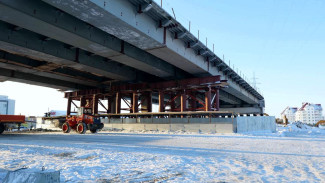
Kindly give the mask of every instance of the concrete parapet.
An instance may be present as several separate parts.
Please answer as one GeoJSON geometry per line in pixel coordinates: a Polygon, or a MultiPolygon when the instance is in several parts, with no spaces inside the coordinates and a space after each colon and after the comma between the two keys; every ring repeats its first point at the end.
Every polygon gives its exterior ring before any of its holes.
{"type": "Polygon", "coordinates": [[[105,129],[110,130],[115,130],[144,131],[183,131],[192,132],[215,133],[231,133],[236,132],[241,133],[245,132],[262,131],[266,131],[275,132],[276,130],[275,117],[265,116],[246,116],[248,117],[225,118],[111,118],[109,124],[105,124],[105,129]]]}
{"type": "Polygon", "coordinates": [[[248,116],[249,117],[237,117],[236,119],[237,125],[237,133],[262,131],[266,131],[275,132],[276,130],[276,128],[275,117],[271,116],[256,116],[252,117],[248,116]]]}

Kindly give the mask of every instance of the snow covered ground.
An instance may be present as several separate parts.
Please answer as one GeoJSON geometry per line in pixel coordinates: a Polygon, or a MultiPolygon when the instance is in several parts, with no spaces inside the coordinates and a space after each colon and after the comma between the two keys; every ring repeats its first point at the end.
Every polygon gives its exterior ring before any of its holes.
{"type": "Polygon", "coordinates": [[[163,134],[155,133],[124,133],[102,132],[98,134],[88,134],[84,135],[55,133],[21,134],[5,134],[0,136],[0,182],[3,180],[8,170],[13,170],[25,166],[30,169],[41,170],[42,166],[54,170],[61,170],[61,182],[325,182],[325,131],[317,128],[298,128],[295,124],[288,127],[279,127],[277,133],[224,134],[209,134],[167,133],[163,134]]]}

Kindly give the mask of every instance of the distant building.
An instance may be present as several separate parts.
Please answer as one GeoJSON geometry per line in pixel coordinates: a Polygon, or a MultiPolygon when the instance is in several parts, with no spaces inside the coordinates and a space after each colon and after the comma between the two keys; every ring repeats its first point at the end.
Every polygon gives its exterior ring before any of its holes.
{"type": "Polygon", "coordinates": [[[296,116],[295,120],[298,121],[308,124],[315,124],[319,121],[323,119],[322,112],[322,108],[321,104],[315,104],[307,103],[303,103],[302,107],[296,112],[296,116]]]}
{"type": "Polygon", "coordinates": [[[288,120],[288,122],[294,122],[296,121],[295,116],[296,118],[296,113],[298,110],[298,108],[296,107],[287,107],[281,114],[282,119],[284,119],[285,115],[288,120]]]}
{"type": "Polygon", "coordinates": [[[14,115],[15,113],[15,100],[9,99],[8,96],[6,96],[0,95],[0,114],[5,115],[14,115]]]}

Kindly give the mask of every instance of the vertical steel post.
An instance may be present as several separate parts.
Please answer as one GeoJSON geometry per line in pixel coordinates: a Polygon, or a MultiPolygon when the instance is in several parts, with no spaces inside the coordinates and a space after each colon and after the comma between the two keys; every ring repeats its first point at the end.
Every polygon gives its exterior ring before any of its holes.
{"type": "Polygon", "coordinates": [[[132,98],[132,112],[134,113],[138,113],[138,93],[134,92],[132,98]]]}
{"type": "Polygon", "coordinates": [[[115,95],[110,97],[108,103],[109,101],[109,107],[110,105],[109,109],[109,113],[114,114],[116,113],[116,93],[115,95]]]}
{"type": "Polygon", "coordinates": [[[121,112],[121,93],[120,92],[116,92],[115,99],[115,112],[116,114],[120,114],[121,112]]]}
{"type": "Polygon", "coordinates": [[[134,112],[133,107],[133,102],[134,104],[133,99],[133,94],[134,93],[130,94],[130,106],[131,104],[130,109],[130,113],[134,113],[133,110],[134,112]]]}
{"type": "Polygon", "coordinates": [[[205,111],[211,111],[211,89],[209,86],[206,90],[205,95],[205,111]]]}
{"type": "Polygon", "coordinates": [[[152,92],[150,91],[148,92],[144,92],[142,93],[141,102],[141,112],[152,112],[152,92]]]}
{"type": "Polygon", "coordinates": [[[110,113],[111,111],[111,103],[112,99],[109,95],[107,98],[107,107],[108,105],[107,109],[107,113],[110,113]]]}
{"type": "Polygon", "coordinates": [[[152,92],[148,92],[147,97],[147,106],[148,112],[152,112],[152,92]]]}
{"type": "Polygon", "coordinates": [[[93,101],[92,106],[92,114],[94,115],[98,114],[98,95],[94,94],[93,97],[92,103],[93,101]]]}
{"type": "Polygon", "coordinates": [[[67,111],[67,115],[71,115],[71,108],[72,98],[70,97],[68,97],[67,111]]]}
{"type": "Polygon", "coordinates": [[[181,104],[181,112],[183,112],[187,110],[187,108],[186,103],[187,105],[186,96],[186,92],[184,91],[182,91],[181,96],[181,102],[180,100],[181,104]]]}
{"type": "Polygon", "coordinates": [[[86,100],[84,96],[81,96],[80,99],[80,107],[85,107],[86,104],[86,100]]]}
{"type": "Polygon", "coordinates": [[[159,91],[159,112],[165,112],[164,97],[164,92],[163,91],[159,91]]]}

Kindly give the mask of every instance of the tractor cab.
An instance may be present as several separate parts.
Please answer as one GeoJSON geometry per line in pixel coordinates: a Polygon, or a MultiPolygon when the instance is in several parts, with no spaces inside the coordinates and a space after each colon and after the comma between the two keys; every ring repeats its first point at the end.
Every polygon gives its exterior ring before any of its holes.
{"type": "Polygon", "coordinates": [[[93,133],[94,133],[98,132],[96,131],[103,128],[104,126],[103,122],[102,124],[99,117],[94,116],[92,112],[92,108],[86,107],[79,107],[76,116],[70,116],[66,118],[66,123],[63,124],[62,129],[64,133],[69,133],[71,129],[75,129],[77,132],[81,134],[86,133],[87,130],[89,130],[93,133]]]}
{"type": "Polygon", "coordinates": [[[80,116],[87,115],[92,115],[92,109],[90,108],[83,107],[79,107],[78,110],[77,116],[82,117],[80,116]]]}

